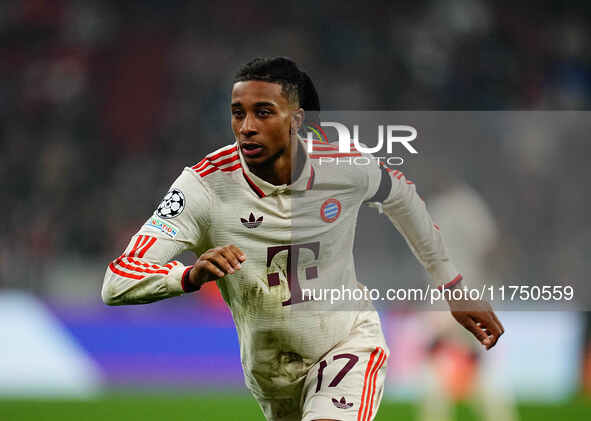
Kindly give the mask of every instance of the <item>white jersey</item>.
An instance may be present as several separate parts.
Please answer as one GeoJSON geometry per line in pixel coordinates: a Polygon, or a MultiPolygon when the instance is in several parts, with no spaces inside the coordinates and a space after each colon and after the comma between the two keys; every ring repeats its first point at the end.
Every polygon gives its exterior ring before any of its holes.
{"type": "MultiPolygon", "coordinates": [[[[373,199],[385,184],[389,190],[383,193],[383,209],[407,240],[413,251],[438,283],[458,279],[457,273],[448,259],[438,230],[433,224],[413,184],[397,171],[384,172],[376,165],[344,165],[321,158],[343,157],[334,145],[314,144],[315,151],[307,154],[300,177],[289,185],[273,185],[254,175],[248,168],[236,144],[219,149],[191,168],[185,168],[155,212],[132,239],[122,256],[109,264],[103,287],[103,299],[110,304],[146,303],[184,293],[182,277],[189,268],[171,258],[185,250],[193,250],[198,255],[210,248],[234,244],[247,255],[241,269],[219,280],[217,284],[232,313],[237,328],[246,383],[255,396],[272,399],[291,395],[301,384],[308,370],[334,346],[349,336],[359,311],[332,311],[320,306],[306,309],[301,292],[302,288],[358,288],[353,259],[353,244],[358,211],[363,203],[373,199]]],[[[362,156],[354,151],[349,156],[362,156]]]]}

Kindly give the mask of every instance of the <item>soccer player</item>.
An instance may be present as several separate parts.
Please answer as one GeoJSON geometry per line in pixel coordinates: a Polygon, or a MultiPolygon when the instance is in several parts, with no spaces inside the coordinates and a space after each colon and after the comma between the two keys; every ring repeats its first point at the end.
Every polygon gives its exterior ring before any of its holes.
{"type": "MultiPolygon", "coordinates": [[[[316,285],[358,288],[353,261],[353,243],[358,210],[363,203],[379,203],[436,283],[453,287],[462,279],[448,259],[441,237],[413,186],[404,176],[372,166],[339,166],[319,163],[319,157],[339,157],[339,150],[329,144],[315,145],[322,153],[307,153],[307,145],[297,134],[305,118],[321,108],[312,80],[288,58],[257,58],[243,66],[236,75],[231,94],[231,119],[235,142],[212,153],[193,166],[184,169],[153,214],[132,239],[122,255],[108,265],[102,291],[103,302],[112,305],[146,303],[198,290],[206,282],[215,281],[231,311],[239,338],[245,382],[269,421],[369,421],[375,417],[382,395],[388,352],[377,313],[372,307],[347,310],[318,306],[300,310],[311,303],[301,292],[316,285]],[[192,250],[199,256],[194,265],[186,266],[171,259],[185,250],[192,250]]],[[[454,317],[474,334],[485,347],[492,347],[504,330],[489,307],[475,308],[474,304],[463,300],[449,302],[454,317]]]]}

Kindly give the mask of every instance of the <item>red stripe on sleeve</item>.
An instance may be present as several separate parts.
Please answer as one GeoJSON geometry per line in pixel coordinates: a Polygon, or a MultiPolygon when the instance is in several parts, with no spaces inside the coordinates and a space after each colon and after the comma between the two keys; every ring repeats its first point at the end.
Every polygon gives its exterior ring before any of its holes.
{"type": "Polygon", "coordinates": [[[143,239],[143,235],[140,235],[136,240],[135,244],[134,245],[128,254],[129,256],[133,256],[140,244],[143,239]]]}
{"type": "Polygon", "coordinates": [[[196,170],[199,167],[204,163],[206,162],[206,159],[205,158],[203,159],[193,166],[192,165],[192,169],[196,170]]]}
{"type": "Polygon", "coordinates": [[[171,269],[178,263],[174,261],[162,266],[157,265],[153,264],[151,265],[147,263],[143,262],[141,262],[133,258],[129,257],[125,257],[129,262],[136,265],[155,269],[166,268],[171,269]]]}
{"type": "Polygon", "coordinates": [[[233,156],[222,160],[218,162],[213,163],[214,165],[219,167],[220,166],[234,161],[239,160],[239,155],[237,154],[233,156]]]}
{"type": "Polygon", "coordinates": [[[146,276],[141,275],[133,274],[121,271],[114,266],[113,262],[112,261],[109,265],[109,269],[114,273],[120,276],[133,279],[140,280],[144,278],[146,276]]]}
{"type": "Polygon", "coordinates": [[[210,156],[205,157],[211,161],[223,156],[230,154],[238,150],[236,146],[233,147],[227,150],[223,151],[211,156],[210,156]]]}
{"type": "Polygon", "coordinates": [[[225,172],[230,172],[242,167],[240,163],[222,169],[221,166],[240,160],[236,145],[230,149],[218,153],[214,155],[207,156],[198,164],[192,168],[202,177],[204,177],[218,170],[221,170],[225,172]],[[216,162],[214,161],[220,158],[225,158],[216,162]]]}
{"type": "Polygon", "coordinates": [[[208,160],[206,160],[201,166],[194,170],[197,172],[201,172],[209,167],[215,167],[215,165],[208,160]]]}
{"type": "Polygon", "coordinates": [[[150,269],[145,269],[140,267],[129,265],[124,262],[119,258],[115,262],[117,265],[129,270],[142,273],[155,274],[163,274],[168,275],[169,271],[165,269],[154,270],[150,269]]]}
{"type": "Polygon", "coordinates": [[[196,172],[199,172],[204,169],[208,166],[212,165],[213,166],[209,161],[205,160],[198,166],[199,167],[193,168],[196,172]]]}
{"type": "Polygon", "coordinates": [[[218,168],[214,166],[215,167],[210,168],[207,170],[200,173],[198,174],[202,177],[204,177],[218,170],[218,168]]]}
{"type": "Polygon", "coordinates": [[[145,245],[149,240],[150,237],[146,235],[142,235],[142,240],[138,248],[135,249],[133,254],[130,254],[130,256],[137,256],[137,254],[145,245]]]}
{"type": "Polygon", "coordinates": [[[154,237],[147,236],[148,239],[149,237],[149,241],[142,249],[137,256],[137,257],[142,258],[150,247],[156,242],[156,238],[154,237]]]}
{"type": "Polygon", "coordinates": [[[239,163],[236,164],[230,167],[222,168],[221,170],[224,172],[230,172],[235,170],[241,168],[241,164],[239,163]]]}

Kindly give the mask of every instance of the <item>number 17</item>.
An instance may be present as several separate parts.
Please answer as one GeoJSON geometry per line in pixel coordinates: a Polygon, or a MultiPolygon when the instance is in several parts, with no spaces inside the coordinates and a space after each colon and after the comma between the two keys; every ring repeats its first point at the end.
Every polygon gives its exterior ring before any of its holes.
{"type": "MultiPolygon", "coordinates": [[[[339,359],[345,358],[350,359],[341,370],[337,374],[331,382],[329,383],[328,387],[334,387],[338,385],[344,377],[355,365],[359,359],[356,355],[346,353],[344,354],[340,354],[334,355],[333,360],[335,361],[339,359]]],[[[317,384],[315,392],[319,391],[321,387],[323,374],[324,369],[326,368],[328,364],[325,359],[320,362],[318,370],[317,384]]]]}

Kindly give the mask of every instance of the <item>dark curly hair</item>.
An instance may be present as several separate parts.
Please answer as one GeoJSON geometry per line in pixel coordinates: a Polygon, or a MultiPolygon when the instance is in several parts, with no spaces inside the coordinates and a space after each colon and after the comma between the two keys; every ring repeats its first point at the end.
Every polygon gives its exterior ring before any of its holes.
{"type": "Polygon", "coordinates": [[[289,100],[298,104],[306,113],[306,119],[307,124],[311,124],[318,123],[319,119],[320,104],[318,94],[314,85],[308,74],[298,69],[296,63],[292,60],[286,57],[258,57],[240,67],[234,78],[233,83],[253,80],[277,83],[282,86],[282,92],[289,100]]]}

